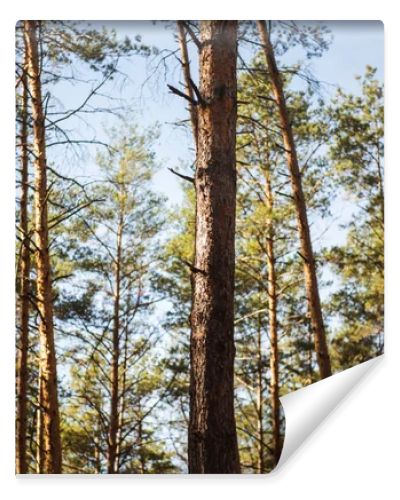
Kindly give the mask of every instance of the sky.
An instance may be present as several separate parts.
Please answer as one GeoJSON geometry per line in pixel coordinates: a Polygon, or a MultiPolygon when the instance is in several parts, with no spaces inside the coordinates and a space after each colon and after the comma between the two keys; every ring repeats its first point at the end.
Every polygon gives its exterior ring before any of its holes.
{"type": "MultiPolygon", "coordinates": [[[[354,76],[363,74],[367,64],[378,68],[377,77],[383,80],[383,24],[379,22],[342,22],[324,22],[330,29],[334,38],[331,47],[323,56],[306,62],[318,79],[326,83],[322,89],[328,94],[334,94],[337,84],[349,91],[357,93],[360,88],[354,76]]],[[[157,78],[149,81],[149,89],[144,93],[142,104],[145,108],[146,120],[160,121],[163,125],[163,135],[158,150],[158,155],[173,167],[182,160],[190,164],[193,159],[192,151],[188,152],[188,146],[192,146],[190,133],[170,127],[171,122],[188,118],[183,100],[168,93],[166,83],[177,84],[180,80],[180,69],[177,61],[172,60],[173,69],[164,76],[162,71],[158,71],[157,78]]],[[[143,43],[176,51],[177,45],[172,33],[172,29],[146,23],[121,23],[118,24],[118,32],[125,33],[128,24],[132,32],[141,34],[143,43]]],[[[156,185],[173,201],[180,199],[179,181],[163,166],[156,178],[156,185]]],[[[281,61],[288,65],[306,57],[301,50],[290,50],[281,61]]],[[[138,82],[146,78],[146,70],[151,71],[152,65],[144,69],[142,64],[134,67],[138,71],[133,78],[138,82]]],[[[194,67],[193,74],[197,68],[196,54],[191,50],[191,63],[194,67]]]]}
{"type": "MultiPolygon", "coordinates": [[[[182,200],[181,181],[167,169],[171,168],[189,174],[195,158],[190,128],[174,125],[180,121],[189,119],[185,101],[169,92],[166,84],[182,88],[181,74],[174,22],[125,21],[91,22],[94,27],[99,28],[103,25],[115,30],[121,39],[127,36],[133,39],[140,34],[142,44],[158,48],[159,54],[148,58],[133,56],[120,62],[119,68],[125,77],[118,78],[104,87],[103,93],[112,97],[111,105],[121,106],[122,115],[138,125],[139,131],[148,127],[153,128],[157,124],[160,134],[155,146],[157,168],[154,180],[154,188],[166,196],[169,206],[179,205],[182,200]]],[[[333,96],[339,85],[347,92],[359,93],[360,87],[355,77],[364,73],[367,65],[377,68],[376,77],[382,81],[384,77],[384,24],[379,21],[300,21],[301,24],[320,23],[328,27],[332,35],[332,42],[328,50],[320,57],[307,60],[304,51],[299,48],[289,49],[278,63],[288,65],[301,61],[308,66],[317,79],[323,83],[321,91],[326,98],[333,96]]],[[[345,243],[346,232],[339,226],[348,220],[354,208],[353,204],[340,198],[332,204],[333,217],[329,219],[313,219],[311,229],[316,249],[329,245],[345,243]]],[[[63,172],[83,180],[87,176],[98,174],[95,162],[96,147],[89,147],[81,152],[79,157],[65,154],[65,146],[56,147],[49,151],[49,159],[63,172]]],[[[100,114],[90,115],[90,127],[78,118],[68,124],[69,129],[77,127],[82,138],[95,138],[107,141],[107,132],[117,121],[113,116],[100,114]]],[[[55,90],[56,96],[66,109],[72,109],[84,100],[93,82],[73,86],[69,83],[58,84],[55,90]]],[[[190,43],[189,47],[192,75],[197,81],[198,66],[196,48],[190,43]]],[[[100,97],[93,101],[94,106],[110,106],[110,100],[100,97]]],[[[251,56],[250,50],[241,44],[239,51],[246,60],[251,56]]],[[[76,66],[71,69],[78,76],[88,75],[82,67],[76,66]]],[[[300,79],[294,79],[293,88],[300,88],[305,85],[300,79]]]]}
{"type": "MultiPolygon", "coordinates": [[[[131,104],[134,111],[132,119],[141,127],[151,127],[158,122],[161,133],[156,149],[159,167],[155,179],[155,188],[166,195],[171,203],[178,203],[183,199],[179,181],[167,168],[171,167],[177,169],[188,168],[193,163],[194,155],[191,132],[170,124],[189,118],[184,100],[168,92],[167,83],[179,87],[181,79],[179,62],[173,54],[166,59],[165,66],[159,62],[161,58],[177,50],[177,43],[174,37],[174,23],[152,23],[144,21],[115,21],[113,22],[92,22],[93,26],[105,25],[116,30],[121,37],[140,35],[144,44],[158,48],[162,54],[147,59],[137,56],[132,57],[130,61],[122,61],[119,68],[126,76],[125,84],[122,88],[117,84],[108,86],[107,92],[115,98],[122,97],[131,104]]],[[[377,68],[377,77],[383,81],[384,67],[383,46],[384,32],[382,23],[378,21],[331,21],[322,23],[332,31],[333,41],[328,51],[321,57],[306,61],[304,52],[292,48],[282,59],[282,63],[289,64],[302,60],[308,65],[318,79],[324,83],[323,88],[324,95],[333,95],[338,85],[349,91],[357,93],[360,88],[354,76],[363,74],[367,64],[377,68]]],[[[72,107],[83,100],[88,87],[83,86],[71,88],[70,83],[57,86],[57,95],[61,101],[72,107]]],[[[113,119],[98,116],[89,118],[98,138],[105,138],[103,128],[108,129],[113,119]]],[[[88,171],[88,155],[85,161],[74,165],[73,173],[88,171]]],[[[197,71],[197,56],[191,46],[190,54],[193,76],[197,71]]],[[[87,135],[89,131],[83,126],[81,130],[82,136],[87,135]]],[[[301,81],[293,84],[301,85],[301,81]]],[[[58,160],[56,150],[54,156],[58,160]]]]}

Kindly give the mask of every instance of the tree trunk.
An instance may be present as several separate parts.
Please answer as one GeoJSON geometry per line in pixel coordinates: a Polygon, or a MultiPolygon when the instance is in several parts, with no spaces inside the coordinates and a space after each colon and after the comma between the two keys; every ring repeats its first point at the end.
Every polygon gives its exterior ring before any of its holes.
{"type": "Polygon", "coordinates": [[[47,204],[47,177],[45,131],[45,122],[42,103],[39,55],[38,57],[37,21],[24,21],[24,35],[26,47],[28,64],[28,81],[32,104],[33,132],[33,144],[35,163],[35,199],[34,203],[35,213],[36,261],[37,273],[37,305],[40,318],[39,329],[40,351],[40,367],[42,390],[44,469],[44,473],[61,473],[62,459],[57,388],[56,359],[54,340],[53,315],[53,304],[51,274],[49,251],[47,204]]]}
{"type": "Polygon", "coordinates": [[[26,443],[27,403],[27,389],[28,369],[27,362],[29,343],[29,304],[30,282],[30,244],[28,230],[28,117],[28,98],[26,73],[27,69],[26,64],[26,54],[25,56],[22,79],[22,90],[21,131],[20,137],[21,145],[21,188],[20,211],[20,231],[22,239],[21,248],[21,258],[19,272],[19,280],[20,284],[19,297],[20,329],[17,363],[17,401],[16,434],[17,443],[16,450],[16,474],[27,474],[26,443]]]}
{"type": "MultiPolygon", "coordinates": [[[[101,450],[99,441],[100,441],[97,435],[94,439],[94,464],[95,470],[97,474],[101,474],[102,470],[101,463],[101,450]]],[[[100,427],[97,432],[99,436],[100,434],[100,427]]]]}
{"type": "Polygon", "coordinates": [[[384,185],[382,167],[381,162],[381,158],[379,146],[379,142],[376,146],[377,150],[377,166],[378,176],[379,196],[379,200],[381,211],[382,225],[384,225],[384,185]]]}
{"type": "MultiPolygon", "coordinates": [[[[124,420],[126,405],[126,396],[127,388],[126,390],[127,380],[128,350],[129,326],[129,319],[126,321],[125,330],[123,352],[122,375],[120,395],[120,408],[118,418],[118,424],[117,443],[116,452],[117,456],[116,463],[117,470],[119,471],[122,457],[122,448],[121,448],[123,437],[124,420]]],[[[128,306],[127,310],[130,310],[130,301],[128,297],[128,306]]]]}
{"type": "Polygon", "coordinates": [[[257,342],[257,413],[257,419],[258,441],[258,473],[263,474],[265,469],[264,460],[264,427],[263,423],[264,417],[264,405],[263,390],[264,386],[263,381],[264,379],[262,365],[262,346],[261,323],[261,318],[259,314],[258,319],[257,342]]]}
{"type": "MultiPolygon", "coordinates": [[[[279,361],[278,338],[277,307],[276,275],[275,266],[274,239],[275,235],[272,218],[269,223],[266,247],[267,251],[268,287],[268,310],[269,326],[270,348],[270,390],[272,423],[273,453],[274,465],[276,466],[279,460],[281,451],[280,428],[280,413],[279,390],[279,361]]],[[[270,175],[268,170],[265,175],[265,182],[266,204],[268,209],[271,213],[273,209],[273,198],[271,186],[270,175]]]]}
{"type": "Polygon", "coordinates": [[[108,473],[113,474],[118,473],[117,460],[118,437],[119,421],[119,369],[120,347],[120,292],[121,270],[122,238],[122,216],[119,222],[117,233],[117,250],[115,274],[114,318],[114,323],[112,345],[111,386],[111,397],[110,420],[109,436],[108,459],[108,473]]]}
{"type": "Polygon", "coordinates": [[[195,265],[193,271],[194,290],[191,317],[191,347],[189,449],[189,473],[240,473],[240,468],[234,411],[234,300],[236,175],[235,156],[237,108],[236,97],[237,21],[201,21],[200,90],[203,101],[198,108],[198,125],[197,156],[195,180],[196,198],[196,234],[195,265]]]}
{"type": "MultiPolygon", "coordinates": [[[[182,21],[177,21],[178,33],[178,37],[180,49],[181,57],[186,93],[190,98],[193,101],[195,97],[193,89],[191,82],[190,65],[187,46],[185,30],[182,21]]],[[[189,103],[189,111],[194,139],[196,148],[197,146],[197,129],[198,127],[197,112],[196,108],[193,103],[189,103]]]]}
{"type": "Polygon", "coordinates": [[[302,257],[304,264],[305,281],[308,305],[319,369],[321,378],[331,376],[331,367],[321,307],[317,278],[315,261],[312,246],[305,201],[302,185],[301,177],[291,124],[286,105],[282,82],[275,58],[273,48],[270,42],[265,21],[257,21],[261,41],[266,59],[274,95],[278,107],[283,140],[291,181],[296,211],[302,257]]]}
{"type": "Polygon", "coordinates": [[[139,398],[138,405],[138,412],[139,418],[138,431],[138,435],[137,439],[138,449],[140,468],[140,473],[145,475],[146,471],[146,460],[144,451],[143,440],[143,419],[142,408],[140,399],[139,398]]]}
{"type": "Polygon", "coordinates": [[[36,473],[40,474],[44,473],[44,457],[43,434],[43,416],[42,407],[43,403],[42,392],[42,381],[41,372],[39,366],[38,381],[38,400],[36,414],[36,473]]]}

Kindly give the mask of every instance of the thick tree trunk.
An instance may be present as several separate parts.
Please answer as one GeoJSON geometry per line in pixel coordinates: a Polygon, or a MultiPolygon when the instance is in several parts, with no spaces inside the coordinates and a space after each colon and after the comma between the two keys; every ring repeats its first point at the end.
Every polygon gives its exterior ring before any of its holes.
{"type": "Polygon", "coordinates": [[[120,293],[122,242],[122,217],[119,222],[117,233],[117,252],[115,268],[115,284],[114,307],[114,322],[112,344],[111,385],[111,397],[109,438],[108,449],[108,473],[113,474],[118,473],[118,462],[117,458],[119,419],[119,372],[120,350],[120,293]]]}
{"type": "Polygon", "coordinates": [[[296,211],[302,257],[304,262],[305,281],[308,305],[313,330],[314,342],[321,379],[331,375],[331,364],[328,350],[319,294],[315,262],[310,234],[305,200],[302,185],[301,177],[291,124],[287,110],[281,77],[276,62],[273,49],[269,39],[265,21],[257,21],[258,28],[266,59],[275,99],[279,109],[279,114],[283,140],[291,181],[296,211]]]}
{"type": "Polygon", "coordinates": [[[29,343],[29,304],[30,282],[30,246],[28,230],[28,147],[27,143],[28,139],[28,98],[26,72],[26,55],[25,60],[22,78],[22,89],[21,132],[20,136],[21,148],[21,188],[20,211],[20,231],[22,239],[21,246],[21,258],[19,272],[19,280],[20,284],[19,297],[20,332],[17,361],[17,405],[16,428],[16,474],[27,474],[26,441],[27,407],[27,390],[28,368],[27,363],[29,343]]]}
{"type": "Polygon", "coordinates": [[[190,418],[189,429],[189,473],[240,473],[240,468],[234,412],[234,319],[235,219],[236,185],[235,151],[237,110],[236,95],[237,23],[233,21],[201,21],[200,92],[204,102],[198,107],[198,125],[197,158],[195,181],[196,195],[196,240],[195,263],[193,271],[194,290],[191,317],[190,418]]]}
{"type": "Polygon", "coordinates": [[[61,473],[62,459],[57,388],[56,359],[54,340],[53,315],[53,303],[49,249],[47,203],[47,177],[45,131],[45,123],[42,102],[37,33],[38,21],[24,21],[24,33],[28,64],[28,81],[32,104],[33,132],[33,140],[35,163],[35,199],[34,203],[35,213],[36,258],[37,276],[37,305],[40,317],[39,329],[40,351],[40,360],[42,392],[44,467],[44,473],[61,473]]]}
{"type": "MultiPolygon", "coordinates": [[[[269,326],[270,348],[270,397],[271,403],[272,425],[273,451],[274,465],[276,466],[279,460],[281,451],[280,426],[279,378],[279,361],[278,338],[277,305],[276,275],[275,266],[274,238],[275,234],[272,219],[269,223],[267,241],[266,245],[267,253],[268,285],[268,310],[269,326]]],[[[269,171],[266,172],[265,179],[266,205],[271,213],[273,209],[273,198],[269,171]]]]}
{"type": "MultiPolygon", "coordinates": [[[[195,98],[193,88],[191,83],[190,64],[187,45],[184,25],[182,21],[177,21],[179,45],[180,49],[184,80],[185,85],[186,93],[192,101],[196,99],[195,98]]],[[[196,108],[193,103],[189,103],[189,111],[191,123],[195,144],[197,147],[197,129],[198,127],[197,112],[196,108]]]]}

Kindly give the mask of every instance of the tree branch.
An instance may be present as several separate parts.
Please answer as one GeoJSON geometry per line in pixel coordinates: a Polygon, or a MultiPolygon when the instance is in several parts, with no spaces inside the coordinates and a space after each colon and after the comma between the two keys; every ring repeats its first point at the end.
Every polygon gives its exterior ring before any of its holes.
{"type": "Polygon", "coordinates": [[[202,44],[200,40],[199,40],[187,21],[179,21],[182,23],[190,37],[198,49],[199,50],[203,49],[202,48],[202,44]]]}
{"type": "Polygon", "coordinates": [[[197,106],[199,105],[199,102],[187,95],[186,94],[175,87],[169,84],[167,84],[168,89],[169,87],[170,92],[183,98],[190,102],[192,105],[197,106]]]}
{"type": "Polygon", "coordinates": [[[189,176],[184,175],[177,172],[172,168],[169,168],[167,169],[175,175],[193,184],[194,186],[194,178],[189,176]]]}

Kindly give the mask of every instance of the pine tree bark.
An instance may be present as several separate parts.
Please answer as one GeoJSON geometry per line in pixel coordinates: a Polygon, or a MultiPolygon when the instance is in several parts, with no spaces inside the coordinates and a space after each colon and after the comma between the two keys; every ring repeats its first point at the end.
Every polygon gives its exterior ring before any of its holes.
{"type": "Polygon", "coordinates": [[[201,35],[200,66],[200,91],[203,101],[198,107],[198,122],[197,155],[195,180],[196,198],[196,234],[195,265],[193,271],[193,299],[191,315],[191,342],[189,452],[189,473],[240,473],[240,468],[234,411],[234,285],[235,251],[234,244],[235,228],[236,178],[235,155],[237,110],[236,97],[237,21],[202,21],[200,27],[201,35]]]}
{"type": "Polygon", "coordinates": [[[24,36],[27,54],[28,70],[28,81],[31,98],[31,103],[33,123],[33,142],[35,174],[35,194],[34,198],[37,281],[37,305],[40,317],[39,330],[40,352],[40,367],[42,390],[44,473],[61,473],[62,458],[57,387],[56,358],[54,339],[53,314],[53,304],[48,229],[47,200],[47,177],[45,127],[45,121],[43,112],[37,32],[38,26],[38,21],[24,21],[24,36]]]}
{"type": "Polygon", "coordinates": [[[17,405],[16,428],[16,474],[27,474],[26,440],[27,428],[27,390],[28,372],[29,324],[30,263],[30,243],[28,231],[28,167],[29,163],[28,156],[28,97],[26,71],[26,54],[25,56],[22,79],[22,99],[20,140],[21,144],[21,188],[20,211],[20,232],[22,237],[21,248],[21,258],[19,272],[19,298],[20,332],[17,361],[17,405]]]}
{"type": "Polygon", "coordinates": [[[265,21],[257,21],[258,29],[266,60],[275,99],[278,107],[283,140],[291,181],[296,211],[301,251],[304,264],[304,270],[307,299],[313,333],[316,355],[321,378],[329,377],[332,373],[320,300],[315,262],[311,239],[306,207],[297,155],[292,128],[286,104],[281,77],[276,62],[273,48],[270,42],[265,21]]]}
{"type": "Polygon", "coordinates": [[[108,473],[113,474],[118,473],[118,462],[117,457],[119,421],[119,374],[120,352],[120,296],[121,274],[122,241],[123,225],[123,221],[121,216],[120,218],[117,231],[117,252],[115,264],[115,283],[114,306],[114,321],[112,343],[111,386],[111,396],[110,419],[108,453],[108,473]]]}

